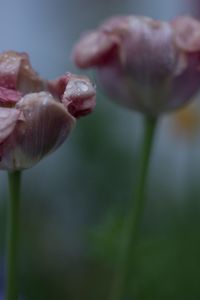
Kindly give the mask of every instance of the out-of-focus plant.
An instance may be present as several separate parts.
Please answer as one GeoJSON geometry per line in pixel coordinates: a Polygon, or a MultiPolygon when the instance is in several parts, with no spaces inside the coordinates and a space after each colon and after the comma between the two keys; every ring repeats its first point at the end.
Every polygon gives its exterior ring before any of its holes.
{"type": "Polygon", "coordinates": [[[50,81],[42,80],[32,68],[27,54],[10,51],[0,54],[0,158],[0,169],[9,171],[9,180],[10,198],[8,210],[7,225],[7,269],[6,292],[6,300],[18,300],[17,269],[17,255],[19,228],[20,186],[21,171],[33,166],[48,154],[56,150],[66,139],[75,123],[77,118],[86,115],[92,111],[95,105],[95,88],[87,77],[75,75],[68,73],[55,80],[50,81]]]}
{"type": "Polygon", "coordinates": [[[135,187],[133,201],[131,205],[125,221],[124,231],[122,235],[118,266],[111,296],[111,300],[120,300],[127,296],[127,289],[130,279],[131,263],[136,241],[138,234],[145,205],[145,189],[152,145],[156,126],[158,121],[163,113],[179,108],[190,101],[197,93],[200,87],[200,74],[199,70],[200,60],[200,41],[199,37],[200,29],[200,23],[195,19],[188,17],[179,17],[171,22],[164,22],[156,21],[146,17],[124,16],[120,17],[113,17],[107,21],[99,28],[84,35],[76,45],[74,51],[74,62],[81,68],[88,68],[93,67],[97,68],[100,82],[105,90],[112,99],[121,105],[143,113],[145,117],[145,128],[144,139],[141,151],[140,169],[138,172],[138,181],[135,187]]]}
{"type": "Polygon", "coordinates": [[[200,110],[199,103],[195,102],[191,105],[183,108],[176,113],[174,115],[170,120],[170,131],[171,129],[173,135],[177,138],[177,137],[190,140],[194,138],[199,133],[200,125],[200,110]]]}

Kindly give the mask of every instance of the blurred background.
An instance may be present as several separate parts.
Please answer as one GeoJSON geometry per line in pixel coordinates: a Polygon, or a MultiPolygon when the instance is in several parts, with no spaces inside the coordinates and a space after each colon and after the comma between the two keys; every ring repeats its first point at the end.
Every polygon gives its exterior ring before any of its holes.
{"type": "MultiPolygon", "coordinates": [[[[22,293],[27,300],[77,300],[82,299],[101,300],[108,299],[122,225],[133,193],[142,129],[142,118],[139,114],[128,111],[108,101],[99,87],[96,110],[92,115],[80,120],[66,143],[55,153],[45,159],[34,168],[23,173],[21,214],[20,269],[20,284],[22,293]]],[[[200,103],[198,97],[193,104],[186,109],[164,117],[160,124],[155,143],[149,179],[147,204],[139,242],[137,246],[135,263],[130,292],[133,300],[180,299],[200,300],[200,232],[200,187],[199,183],[200,173],[200,103]]],[[[28,52],[34,68],[44,77],[51,79],[69,71],[80,73],[71,62],[71,53],[73,45],[84,31],[95,27],[106,18],[114,14],[132,14],[147,15],[155,18],[168,20],[179,14],[191,14],[200,18],[200,0],[170,0],[166,1],[154,0],[52,0],[28,1],[0,0],[0,19],[1,51],[10,49],[28,52]]],[[[7,197],[7,176],[5,172],[0,173],[0,288],[2,288],[5,251],[5,225],[7,197]]],[[[89,76],[95,80],[95,73],[87,72],[89,76]]]]}

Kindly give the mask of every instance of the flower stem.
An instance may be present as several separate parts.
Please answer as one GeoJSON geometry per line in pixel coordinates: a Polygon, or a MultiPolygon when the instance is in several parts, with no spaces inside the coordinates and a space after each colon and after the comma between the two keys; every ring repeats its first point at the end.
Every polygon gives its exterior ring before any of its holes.
{"type": "Polygon", "coordinates": [[[10,192],[10,196],[8,208],[7,225],[7,264],[6,287],[6,300],[18,300],[17,275],[17,254],[18,246],[19,224],[19,219],[20,197],[20,185],[21,171],[15,171],[8,173],[9,188],[10,192]]]}
{"type": "Polygon", "coordinates": [[[138,176],[136,185],[134,189],[134,197],[125,220],[124,229],[121,242],[120,240],[120,248],[119,259],[115,276],[114,283],[111,295],[111,300],[122,300],[126,299],[128,285],[131,275],[131,270],[133,265],[135,245],[137,239],[144,210],[145,202],[145,189],[147,178],[148,169],[150,160],[151,152],[153,141],[157,120],[153,118],[146,117],[145,122],[144,138],[140,155],[141,155],[138,176]]]}

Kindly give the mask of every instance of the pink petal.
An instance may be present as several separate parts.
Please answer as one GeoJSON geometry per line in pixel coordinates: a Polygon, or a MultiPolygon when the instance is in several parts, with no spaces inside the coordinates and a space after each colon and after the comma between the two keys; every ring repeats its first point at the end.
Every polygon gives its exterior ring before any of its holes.
{"type": "Polygon", "coordinates": [[[72,77],[69,81],[66,87],[66,89],[62,99],[63,104],[67,107],[69,112],[75,117],[78,118],[85,115],[89,114],[94,109],[96,102],[95,103],[96,93],[95,88],[87,78],[83,77],[74,76],[74,78],[72,77]]]}
{"type": "Polygon", "coordinates": [[[20,111],[16,109],[12,108],[0,108],[0,143],[2,143],[13,131],[16,125],[18,119],[20,115],[20,111]]]}
{"type": "Polygon", "coordinates": [[[74,60],[78,67],[83,68],[91,67],[92,66],[101,64],[107,60],[110,56],[114,55],[113,51],[115,52],[117,47],[119,43],[119,40],[117,36],[113,35],[109,35],[108,33],[99,31],[95,31],[89,33],[82,37],[79,43],[78,43],[74,49],[73,56],[74,60]]]}
{"type": "Polygon", "coordinates": [[[89,114],[94,108],[96,103],[95,101],[96,97],[96,92],[95,88],[90,81],[86,76],[77,76],[70,73],[65,74],[67,75],[62,76],[57,79],[48,82],[48,90],[56,97],[62,102],[72,116],[76,118],[89,114]]]}
{"type": "Polygon", "coordinates": [[[71,74],[69,73],[66,74],[56,79],[48,81],[47,85],[48,87],[48,91],[53,95],[61,100],[62,97],[65,91],[66,87],[67,84],[71,76],[71,74]]]}

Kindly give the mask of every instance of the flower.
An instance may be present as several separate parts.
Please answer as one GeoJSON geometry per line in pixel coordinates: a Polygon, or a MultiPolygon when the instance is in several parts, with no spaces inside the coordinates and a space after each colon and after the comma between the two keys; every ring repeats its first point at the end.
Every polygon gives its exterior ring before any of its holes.
{"type": "Polygon", "coordinates": [[[85,34],[75,46],[73,53],[73,58],[77,66],[81,68],[97,67],[100,81],[104,89],[113,100],[124,106],[144,113],[154,117],[162,113],[178,108],[189,101],[198,91],[200,87],[200,22],[190,17],[185,16],[179,17],[170,22],[158,21],[146,17],[128,16],[112,17],[96,30],[85,34]]]}
{"type": "Polygon", "coordinates": [[[9,51],[0,54],[0,169],[11,170],[18,170],[32,167],[46,155],[50,153],[56,149],[64,142],[75,123],[77,118],[91,112],[95,105],[95,88],[86,76],[78,76],[68,73],[55,80],[51,81],[42,80],[32,68],[27,54],[9,51]]]}

